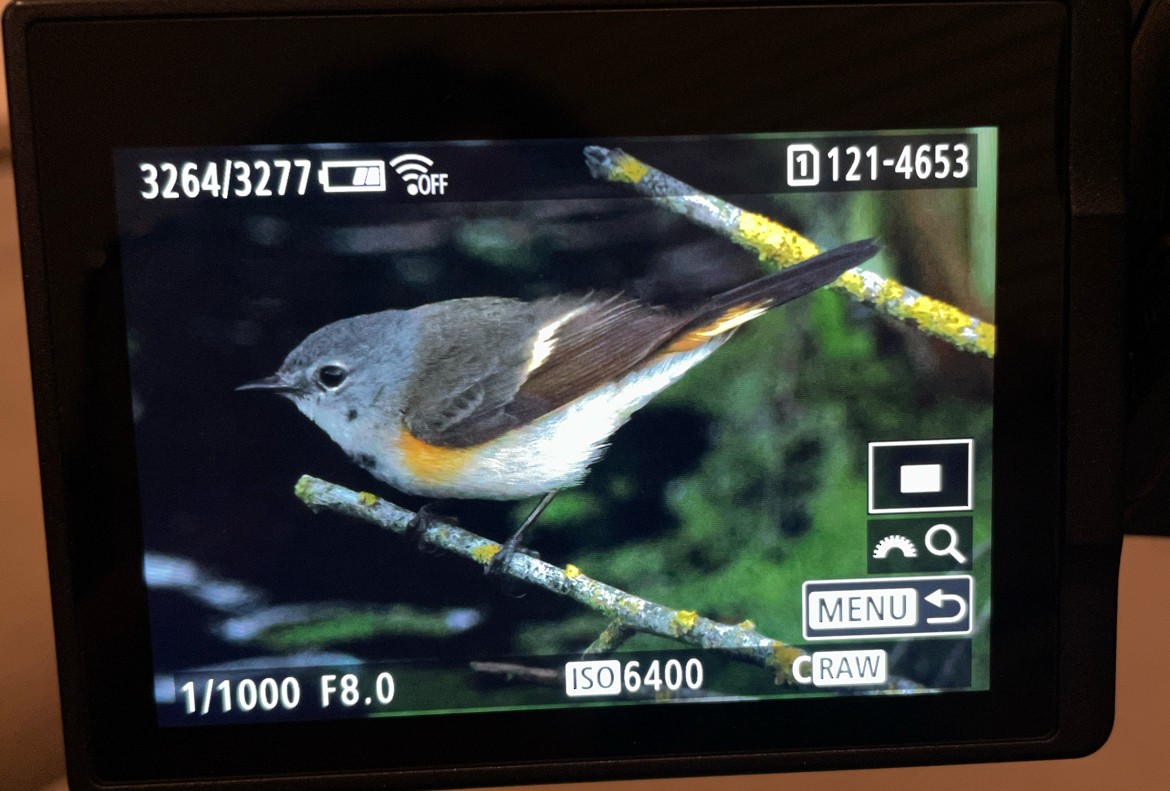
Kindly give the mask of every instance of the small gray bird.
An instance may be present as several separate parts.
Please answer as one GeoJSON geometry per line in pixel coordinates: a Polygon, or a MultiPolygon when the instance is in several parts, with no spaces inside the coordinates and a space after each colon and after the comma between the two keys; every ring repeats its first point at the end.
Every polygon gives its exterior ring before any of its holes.
{"type": "Polygon", "coordinates": [[[737,328],[772,309],[826,284],[873,256],[878,248],[871,239],[841,246],[800,264],[723,292],[684,312],[672,312],[620,295],[555,296],[530,302],[492,297],[458,299],[342,319],[318,329],[290,352],[275,375],[237,388],[273,392],[288,398],[369,473],[403,492],[435,498],[510,500],[545,495],[505,547],[509,552],[559,489],[578,485],[602,454],[611,435],[635,412],[728,340],[737,328]]]}

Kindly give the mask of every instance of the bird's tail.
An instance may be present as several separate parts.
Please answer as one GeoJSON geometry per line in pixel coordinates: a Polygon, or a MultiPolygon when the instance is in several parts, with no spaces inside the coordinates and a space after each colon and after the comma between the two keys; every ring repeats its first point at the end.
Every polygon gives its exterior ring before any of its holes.
{"type": "Polygon", "coordinates": [[[695,348],[731,331],[772,309],[832,282],[846,271],[863,263],[877,253],[879,248],[874,239],[868,239],[843,245],[809,259],[799,264],[731,289],[713,297],[697,309],[693,316],[663,351],[670,352],[686,351],[695,348]]]}

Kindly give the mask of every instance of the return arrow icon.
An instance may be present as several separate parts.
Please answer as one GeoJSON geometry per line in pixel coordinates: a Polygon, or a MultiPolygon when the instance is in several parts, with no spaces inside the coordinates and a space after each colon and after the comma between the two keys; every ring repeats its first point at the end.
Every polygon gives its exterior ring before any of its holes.
{"type": "Polygon", "coordinates": [[[938,609],[944,609],[945,602],[953,602],[959,605],[957,613],[952,616],[943,616],[929,617],[925,620],[929,624],[945,624],[954,623],[964,619],[967,613],[967,604],[965,598],[959,595],[947,594],[940,588],[928,595],[924,596],[924,600],[938,609]]]}

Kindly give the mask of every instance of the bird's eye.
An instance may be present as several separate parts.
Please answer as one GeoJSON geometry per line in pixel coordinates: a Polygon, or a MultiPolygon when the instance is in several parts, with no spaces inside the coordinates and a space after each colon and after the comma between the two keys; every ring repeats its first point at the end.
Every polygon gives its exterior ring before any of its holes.
{"type": "Polygon", "coordinates": [[[348,375],[348,371],[344,367],[333,364],[320,367],[316,375],[318,382],[324,387],[328,389],[336,389],[343,383],[348,375]]]}

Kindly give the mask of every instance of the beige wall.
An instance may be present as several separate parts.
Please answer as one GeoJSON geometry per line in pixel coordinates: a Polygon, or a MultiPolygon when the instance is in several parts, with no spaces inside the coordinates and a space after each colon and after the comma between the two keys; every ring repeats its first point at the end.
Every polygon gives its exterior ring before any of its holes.
{"type": "Polygon", "coordinates": [[[28,365],[10,165],[0,167],[0,789],[18,791],[44,783],[61,771],[62,755],[59,717],[56,707],[56,686],[44,543],[42,535],[28,365]]]}
{"type": "MultiPolygon", "coordinates": [[[[64,771],[41,518],[10,164],[0,164],[0,791],[30,791],[58,782],[64,771]]],[[[1112,739],[1098,754],[1082,760],[871,771],[636,782],[609,785],[608,791],[706,791],[716,784],[721,791],[864,789],[898,789],[902,791],[986,791],[990,789],[1058,789],[1062,791],[1099,791],[1103,789],[1170,790],[1170,590],[1170,539],[1127,538],[1122,566],[1119,645],[1118,714],[1112,739]]],[[[0,124],[6,127],[7,113],[0,113],[0,124]]]]}

